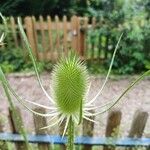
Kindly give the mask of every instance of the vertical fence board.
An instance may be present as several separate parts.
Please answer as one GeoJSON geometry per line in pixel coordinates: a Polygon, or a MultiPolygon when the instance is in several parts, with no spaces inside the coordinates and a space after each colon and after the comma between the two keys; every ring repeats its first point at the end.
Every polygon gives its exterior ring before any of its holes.
{"type": "Polygon", "coordinates": [[[67,55],[67,50],[68,46],[67,39],[67,18],[65,15],[63,18],[63,46],[64,54],[67,55]]]}
{"type": "MultiPolygon", "coordinates": [[[[95,43],[93,39],[94,37],[92,35],[91,39],[92,37],[91,47],[90,51],[93,51],[91,52],[90,53],[90,59],[94,59],[94,55],[95,47],[95,43]]],[[[93,32],[96,26],[96,18],[94,16],[92,19],[92,30],[93,32]]]]}
{"type": "Polygon", "coordinates": [[[79,53],[79,49],[78,46],[79,48],[78,37],[79,36],[78,33],[79,27],[78,26],[79,20],[78,22],[78,17],[77,16],[73,16],[71,19],[71,28],[72,42],[72,49],[79,53]]]}
{"type": "Polygon", "coordinates": [[[46,39],[44,27],[44,21],[42,16],[39,17],[40,23],[40,28],[41,34],[42,48],[41,53],[43,54],[42,57],[43,57],[42,60],[45,60],[47,56],[46,55],[46,39]]]}
{"type": "MultiPolygon", "coordinates": [[[[10,108],[9,110],[9,114],[10,122],[13,133],[20,133],[22,127],[23,129],[24,127],[23,123],[20,109],[17,107],[16,106],[17,118],[16,117],[14,114],[14,113],[10,108]],[[21,123],[21,126],[18,126],[18,121],[20,125],[21,123]]],[[[16,141],[15,145],[17,150],[28,150],[28,149],[24,142],[19,142],[17,143],[16,141]]]]}
{"type": "MultiPolygon", "coordinates": [[[[129,136],[128,137],[134,138],[135,137],[139,138],[142,137],[143,132],[146,125],[146,124],[148,117],[148,113],[143,111],[137,110],[135,113],[133,122],[132,123],[131,128],[129,132],[129,136]]],[[[135,149],[133,148],[126,148],[129,150],[135,149]]]]}
{"type": "Polygon", "coordinates": [[[80,17],[76,17],[76,29],[77,33],[76,36],[77,42],[77,46],[76,53],[77,51],[79,55],[82,59],[83,56],[81,54],[81,49],[80,51],[81,47],[81,42],[82,42],[80,38],[81,31],[80,28],[80,17]]]}
{"type": "Polygon", "coordinates": [[[10,17],[10,22],[13,36],[14,42],[16,47],[18,47],[18,42],[17,36],[16,32],[17,34],[16,30],[16,26],[14,17],[10,17]]]}
{"type": "MultiPolygon", "coordinates": [[[[41,129],[42,127],[47,126],[47,123],[45,117],[41,117],[36,115],[34,117],[34,122],[36,134],[46,134],[49,132],[45,129],[41,129]]],[[[42,144],[38,144],[38,146],[39,150],[50,150],[51,149],[49,144],[41,143],[42,144]]],[[[34,111],[39,112],[44,114],[45,113],[45,109],[41,108],[35,108],[34,111]]]]}
{"type": "Polygon", "coordinates": [[[36,26],[36,19],[33,15],[32,17],[33,29],[33,33],[35,45],[35,55],[37,59],[38,61],[40,57],[39,58],[38,45],[38,40],[36,26]]]}
{"type": "Polygon", "coordinates": [[[80,56],[84,57],[85,53],[84,51],[85,51],[87,47],[86,48],[87,44],[86,46],[86,40],[85,42],[86,38],[85,40],[86,34],[85,36],[88,25],[88,18],[86,17],[84,18],[80,18],[80,25],[79,23],[80,29],[80,33],[79,37],[80,35],[79,42],[79,52],[80,56]]]}
{"type": "Polygon", "coordinates": [[[56,57],[57,59],[61,56],[60,52],[61,54],[60,47],[60,32],[61,32],[59,24],[59,20],[58,16],[55,16],[55,23],[56,31],[55,29],[56,33],[56,42],[55,40],[56,44],[56,57]]]}
{"type": "Polygon", "coordinates": [[[84,41],[85,47],[84,45],[83,52],[84,58],[85,60],[85,55],[87,48],[88,50],[88,45],[86,41],[87,34],[88,28],[88,24],[89,20],[88,17],[85,17],[84,20],[84,29],[85,27],[84,31],[84,35],[85,43],[84,41]]]}
{"type": "MultiPolygon", "coordinates": [[[[91,136],[92,137],[94,133],[94,122],[84,119],[83,120],[83,126],[82,124],[83,132],[83,136],[91,136]]],[[[83,145],[82,150],[92,150],[92,146],[90,145],[83,145]]],[[[95,119],[93,115],[92,117],[89,118],[93,120],[95,119]]],[[[94,112],[92,111],[91,111],[92,113],[94,112]]]]}
{"type": "MultiPolygon", "coordinates": [[[[108,116],[107,122],[106,131],[105,133],[106,137],[111,137],[116,138],[118,135],[119,128],[121,120],[121,112],[117,110],[113,110],[115,111],[111,111],[108,116]]],[[[115,146],[114,148],[115,145],[113,145],[113,141],[109,141],[107,142],[112,144],[112,146],[104,146],[104,148],[102,149],[107,150],[115,150],[115,146]]]]}
{"type": "Polygon", "coordinates": [[[49,16],[47,16],[48,30],[49,46],[48,57],[49,58],[52,60],[53,58],[53,47],[52,34],[52,26],[51,17],[49,16]]]}
{"type": "Polygon", "coordinates": [[[143,111],[138,111],[140,110],[136,111],[133,122],[132,121],[132,125],[129,133],[129,137],[136,137],[140,138],[142,135],[148,118],[148,113],[143,111]]]}
{"type": "Polygon", "coordinates": [[[29,41],[34,55],[37,57],[36,54],[36,50],[37,52],[36,47],[36,45],[34,35],[33,25],[32,18],[30,17],[26,17],[24,21],[25,21],[25,25],[27,36],[29,41]]]}

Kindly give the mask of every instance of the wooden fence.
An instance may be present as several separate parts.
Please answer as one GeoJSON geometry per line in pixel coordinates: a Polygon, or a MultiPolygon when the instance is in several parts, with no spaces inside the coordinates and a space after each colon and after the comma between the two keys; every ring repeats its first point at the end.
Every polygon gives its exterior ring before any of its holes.
{"type": "MultiPolygon", "coordinates": [[[[95,145],[100,148],[98,149],[109,150],[115,150],[116,147],[124,148],[127,150],[131,150],[136,147],[143,146],[148,150],[150,149],[150,138],[142,138],[142,136],[148,117],[148,113],[143,111],[139,111],[139,110],[136,112],[132,122],[131,128],[130,128],[128,137],[124,138],[120,138],[118,137],[119,133],[119,129],[121,121],[122,116],[121,111],[115,110],[114,110],[110,112],[109,113],[107,120],[107,124],[105,133],[105,137],[92,137],[93,135],[94,123],[86,120],[83,120],[82,128],[82,135],[84,135],[80,137],[76,137],[75,142],[76,145],[82,145],[82,150],[92,150],[93,146],[95,146],[95,145]]],[[[48,135],[48,130],[40,130],[40,128],[48,124],[44,117],[34,116],[35,135],[31,134],[28,134],[28,141],[32,143],[36,143],[37,145],[36,149],[43,150],[49,150],[54,148],[54,144],[60,144],[56,146],[60,150],[65,150],[66,148],[66,138],[65,136],[62,140],[61,136],[63,128],[63,126],[59,126],[59,135],[48,135]]],[[[14,147],[16,147],[12,149],[21,150],[27,150],[26,146],[22,137],[18,133],[20,132],[20,128],[23,128],[24,126],[22,122],[23,121],[19,119],[21,122],[21,127],[19,127],[17,123],[16,122],[16,118],[11,114],[13,114],[9,109],[9,116],[10,124],[12,131],[12,133],[5,133],[2,124],[2,122],[0,122],[0,141],[1,139],[0,149],[5,150],[7,150],[7,142],[8,142],[14,143],[14,147]]],[[[45,110],[40,108],[36,108],[35,110],[40,112],[45,114],[45,110]]],[[[16,109],[18,116],[21,116],[20,109],[18,108],[16,109]]],[[[35,145],[31,144],[33,145],[35,149],[35,145]]]]}
{"type": "MultiPolygon", "coordinates": [[[[96,19],[94,18],[90,19],[90,23],[88,18],[87,17],[81,18],[82,17],[73,16],[69,21],[65,15],[61,20],[57,16],[52,20],[50,16],[47,16],[47,18],[43,18],[41,15],[37,20],[34,16],[30,17],[25,17],[22,21],[24,27],[31,45],[33,51],[38,60],[54,60],[58,58],[60,56],[65,55],[69,52],[67,51],[73,50],[77,51],[82,58],[87,59],[103,59],[107,58],[109,53],[110,47],[113,49],[112,44],[110,45],[110,40],[108,36],[102,36],[96,29],[95,31],[96,23],[96,19]],[[95,34],[99,35],[97,40],[94,40],[96,36],[95,34]]],[[[8,22],[10,31],[10,33],[12,38],[8,41],[6,41],[7,45],[12,45],[13,42],[15,48],[20,47],[24,50],[24,43],[21,38],[18,28],[17,22],[17,18],[11,17],[10,18],[8,22]],[[11,44],[8,43],[11,42],[11,44]]]]}

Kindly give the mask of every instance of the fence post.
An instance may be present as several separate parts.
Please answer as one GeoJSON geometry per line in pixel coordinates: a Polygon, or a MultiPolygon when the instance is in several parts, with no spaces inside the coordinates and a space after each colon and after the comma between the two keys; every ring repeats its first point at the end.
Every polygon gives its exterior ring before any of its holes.
{"type": "Polygon", "coordinates": [[[52,33],[52,24],[51,17],[49,16],[47,16],[47,22],[48,26],[47,24],[48,28],[48,32],[49,44],[48,58],[49,60],[49,57],[52,61],[53,59],[53,46],[52,33]]]}
{"type": "Polygon", "coordinates": [[[88,18],[86,17],[84,18],[80,18],[80,25],[79,23],[80,27],[80,31],[79,46],[79,52],[82,58],[83,56],[84,58],[84,51],[85,51],[87,47],[86,48],[87,44],[86,46],[86,40],[85,42],[86,38],[85,40],[86,36],[86,31],[88,27],[88,18]]]}
{"type": "Polygon", "coordinates": [[[67,54],[68,47],[67,38],[67,17],[65,16],[63,16],[63,51],[66,56],[67,54]]]}
{"type": "MultiPolygon", "coordinates": [[[[36,115],[32,117],[34,117],[34,122],[36,134],[47,134],[48,133],[46,129],[39,129],[45,126],[47,126],[47,123],[45,117],[41,117],[36,115]]],[[[51,148],[50,149],[50,144],[46,144],[42,143],[43,144],[38,144],[38,149],[41,150],[50,150],[51,148]]],[[[35,108],[34,111],[42,113],[45,113],[46,112],[45,109],[41,108],[35,108]]]]}
{"type": "Polygon", "coordinates": [[[79,51],[80,53],[79,44],[79,18],[77,16],[73,16],[71,19],[71,27],[72,41],[72,49],[74,50],[79,54],[80,54],[79,51]]]}
{"type": "MultiPolygon", "coordinates": [[[[83,127],[82,125],[83,131],[83,136],[88,136],[92,137],[94,133],[94,122],[89,121],[85,119],[83,119],[83,127]]],[[[82,150],[92,150],[92,146],[90,145],[83,145],[82,150]]],[[[91,117],[89,118],[93,120],[96,118],[93,116],[91,117]]],[[[94,113],[92,110],[91,113],[94,113]]]]}
{"type": "MultiPolygon", "coordinates": [[[[23,128],[24,128],[23,121],[22,122],[21,112],[19,108],[17,107],[16,106],[17,118],[16,117],[14,114],[14,113],[9,107],[9,115],[10,123],[12,130],[13,133],[20,133],[22,127],[23,128]],[[21,122],[19,123],[21,126],[18,125],[18,122],[21,122]]],[[[27,146],[26,146],[25,142],[17,142],[19,143],[15,143],[16,149],[19,150],[28,150],[27,146]]]]}
{"type": "Polygon", "coordinates": [[[57,16],[55,16],[55,20],[56,32],[56,47],[55,45],[56,51],[56,57],[57,59],[60,58],[61,54],[59,53],[61,53],[60,48],[60,30],[59,21],[59,17],[57,16]]]}
{"type": "Polygon", "coordinates": [[[11,16],[10,19],[11,26],[13,37],[15,44],[16,47],[18,47],[18,41],[16,33],[16,26],[14,17],[11,16]]]}
{"type": "Polygon", "coordinates": [[[36,58],[38,58],[37,51],[37,47],[35,39],[34,34],[33,24],[32,17],[25,17],[24,21],[25,23],[25,27],[27,36],[32,49],[33,53],[34,54],[36,58]]]}
{"type": "Polygon", "coordinates": [[[41,41],[42,39],[42,52],[41,50],[42,56],[42,60],[46,60],[47,58],[46,50],[47,52],[46,47],[46,38],[44,26],[45,25],[44,22],[43,16],[40,16],[39,19],[40,23],[39,21],[40,25],[41,39],[42,37],[41,41]]]}
{"type": "Polygon", "coordinates": [[[32,20],[33,30],[34,37],[35,49],[35,55],[38,60],[39,60],[43,57],[40,56],[40,52],[38,50],[38,37],[37,33],[36,22],[37,24],[35,16],[32,16],[32,20]]]}
{"type": "MultiPolygon", "coordinates": [[[[90,53],[90,57],[89,55],[90,59],[94,60],[95,52],[95,40],[94,42],[95,35],[91,34],[91,37],[89,37],[93,40],[90,41],[91,46],[90,50],[91,52],[90,53]]],[[[92,31],[93,33],[96,27],[96,19],[94,16],[92,19],[92,31]]],[[[101,44],[100,42],[99,44],[101,44]]]]}
{"type": "MultiPolygon", "coordinates": [[[[139,138],[142,137],[143,132],[146,125],[146,124],[148,117],[148,113],[143,111],[137,110],[135,113],[133,122],[132,123],[131,128],[129,132],[129,136],[128,137],[134,138],[135,137],[139,138]]],[[[128,150],[132,150],[134,148],[127,148],[128,150]]]]}
{"type": "MultiPolygon", "coordinates": [[[[121,111],[117,110],[113,110],[115,111],[111,111],[108,116],[107,122],[106,131],[105,133],[106,137],[110,137],[115,138],[118,136],[120,123],[121,121],[121,111]]],[[[111,140],[107,142],[113,146],[104,146],[103,150],[113,150],[115,149],[115,145],[113,145],[113,140],[112,142],[111,140]]]]}

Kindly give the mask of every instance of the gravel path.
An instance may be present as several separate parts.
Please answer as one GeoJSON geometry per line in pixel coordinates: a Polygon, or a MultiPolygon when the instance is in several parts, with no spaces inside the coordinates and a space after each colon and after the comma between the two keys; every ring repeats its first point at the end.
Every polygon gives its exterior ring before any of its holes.
{"type": "MultiPolygon", "coordinates": [[[[122,115],[121,128],[120,135],[126,136],[128,134],[135,111],[138,109],[146,111],[150,114],[150,81],[149,79],[145,79],[142,81],[127,94],[117,105],[114,109],[119,109],[122,111],[122,115]]],[[[40,103],[43,104],[49,105],[49,101],[47,100],[41,91],[36,80],[35,76],[27,76],[9,75],[8,78],[11,84],[21,97],[26,99],[35,101],[40,103]]],[[[102,94],[98,99],[96,102],[96,105],[100,105],[105,104],[105,103],[118,97],[122,92],[135,77],[136,76],[132,77],[123,77],[115,79],[111,78],[107,84],[102,94]]],[[[23,120],[25,123],[25,128],[26,126],[28,132],[34,132],[33,123],[33,121],[31,113],[26,110],[15,101],[16,105],[17,105],[21,108],[23,116],[23,120]]],[[[94,130],[95,135],[103,136],[105,132],[106,122],[108,113],[106,113],[96,118],[99,122],[99,123],[95,125],[95,132],[94,130]]],[[[102,84],[104,80],[104,77],[98,76],[97,77],[91,76],[90,79],[92,82],[90,93],[88,97],[90,99],[96,94],[102,84]]],[[[0,99],[1,103],[0,107],[1,117],[6,118],[4,117],[8,115],[7,108],[8,106],[7,101],[3,92],[2,87],[0,87],[0,99]]],[[[45,88],[48,92],[50,91],[51,75],[47,74],[43,74],[42,76],[43,84],[45,88]]],[[[149,136],[150,138],[150,118],[149,116],[148,121],[144,132],[144,136],[149,136]]],[[[7,129],[7,122],[4,118],[4,122],[7,129]]],[[[55,133],[55,130],[51,129],[51,133],[55,133]]]]}

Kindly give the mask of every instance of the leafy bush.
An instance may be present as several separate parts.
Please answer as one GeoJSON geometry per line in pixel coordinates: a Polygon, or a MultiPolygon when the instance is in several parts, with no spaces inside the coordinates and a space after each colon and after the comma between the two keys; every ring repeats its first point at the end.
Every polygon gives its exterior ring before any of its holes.
{"type": "MultiPolygon", "coordinates": [[[[146,9],[149,4],[148,0],[143,1],[141,0],[133,0],[132,2],[128,1],[123,1],[119,0],[115,1],[109,0],[105,1],[105,0],[98,1],[94,0],[96,1],[91,1],[91,6],[89,10],[91,14],[97,18],[97,22],[95,32],[93,32],[89,33],[89,36],[95,41],[93,42],[98,41],[100,36],[102,37],[109,38],[109,41],[108,46],[112,48],[109,51],[111,54],[114,49],[115,45],[119,38],[119,36],[123,31],[124,35],[122,41],[121,41],[119,50],[117,53],[114,65],[115,72],[121,74],[138,73],[147,69],[150,67],[150,15],[148,9],[146,9]],[[95,35],[95,39],[93,38],[95,35]]],[[[110,58],[105,61],[106,66],[108,67],[110,60],[110,58]]]]}
{"type": "Polygon", "coordinates": [[[4,49],[0,51],[0,63],[3,69],[7,72],[19,71],[23,69],[23,67],[25,64],[26,63],[24,58],[23,57],[22,52],[21,54],[21,49],[14,49],[6,50],[8,49],[4,49]]]}
{"type": "MultiPolygon", "coordinates": [[[[0,65],[6,73],[17,72],[23,71],[24,72],[33,71],[33,66],[31,62],[26,55],[26,58],[23,54],[22,49],[18,48],[9,49],[5,48],[6,49],[1,49],[0,52],[0,65]]],[[[39,72],[42,72],[44,70],[51,71],[53,66],[53,63],[49,62],[38,62],[38,68],[39,72]]]]}

